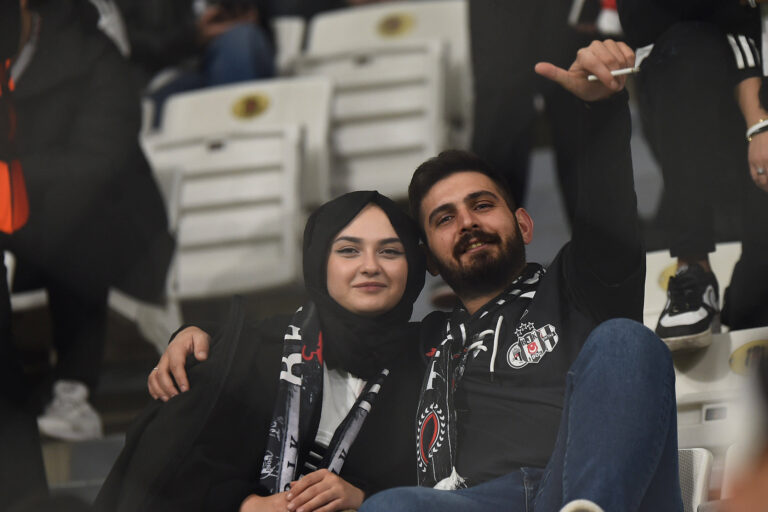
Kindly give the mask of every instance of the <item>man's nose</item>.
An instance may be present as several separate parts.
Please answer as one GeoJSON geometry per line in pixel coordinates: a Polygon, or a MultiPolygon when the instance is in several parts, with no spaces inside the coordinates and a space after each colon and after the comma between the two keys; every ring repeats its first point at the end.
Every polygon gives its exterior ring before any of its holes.
{"type": "Polygon", "coordinates": [[[461,211],[457,212],[457,217],[460,227],[462,231],[468,231],[478,227],[477,220],[475,216],[471,210],[466,209],[461,211]]]}

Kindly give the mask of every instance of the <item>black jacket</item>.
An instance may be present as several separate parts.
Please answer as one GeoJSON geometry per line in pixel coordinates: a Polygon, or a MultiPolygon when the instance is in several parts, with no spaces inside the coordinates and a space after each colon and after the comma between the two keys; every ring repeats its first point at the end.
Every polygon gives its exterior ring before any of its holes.
{"type": "MultiPolygon", "coordinates": [[[[235,308],[221,333],[214,336],[212,353],[208,360],[189,369],[190,390],[165,403],[152,403],[134,423],[128,434],[126,444],[95,501],[95,510],[107,512],[150,511],[236,511],[246,496],[257,491],[257,483],[278,384],[283,338],[290,316],[275,317],[257,325],[243,325],[242,314],[235,308]]],[[[369,494],[391,487],[416,484],[416,470],[413,440],[415,411],[423,372],[423,361],[418,350],[418,325],[413,325],[414,351],[391,371],[342,468],[341,477],[369,494]]]]}
{"type": "Polygon", "coordinates": [[[101,287],[115,285],[138,298],[153,300],[163,294],[165,274],[173,248],[161,196],[138,144],[140,121],[140,101],[129,80],[129,68],[110,41],[94,27],[85,27],[67,1],[47,2],[42,10],[39,40],[32,60],[16,84],[14,97],[18,122],[18,149],[28,190],[30,213],[28,224],[13,236],[0,238],[0,245],[11,249],[19,260],[18,277],[24,275],[26,267],[33,267],[74,289],[87,290],[92,286],[101,287]]]}

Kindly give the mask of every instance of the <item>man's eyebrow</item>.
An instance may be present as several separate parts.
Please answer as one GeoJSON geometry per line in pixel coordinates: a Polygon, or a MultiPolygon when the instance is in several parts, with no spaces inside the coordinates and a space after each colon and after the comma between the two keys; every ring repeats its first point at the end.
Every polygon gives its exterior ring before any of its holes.
{"type": "Polygon", "coordinates": [[[479,190],[481,191],[474,192],[469,194],[465,197],[464,202],[472,201],[484,196],[490,196],[495,199],[499,200],[500,198],[494,193],[490,191],[486,190],[479,190]]]}
{"type": "MultiPolygon", "coordinates": [[[[500,200],[499,196],[491,191],[485,190],[481,190],[468,194],[463,200],[463,202],[470,202],[478,199],[485,196],[489,196],[497,200],[500,200]]],[[[429,215],[427,220],[428,224],[431,224],[435,217],[444,211],[448,211],[454,209],[453,203],[445,203],[435,208],[429,215]]]]}

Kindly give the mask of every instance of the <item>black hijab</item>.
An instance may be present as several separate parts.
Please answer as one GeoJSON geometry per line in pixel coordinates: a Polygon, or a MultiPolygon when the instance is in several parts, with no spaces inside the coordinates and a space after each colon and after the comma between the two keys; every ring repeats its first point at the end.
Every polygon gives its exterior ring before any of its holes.
{"type": "Polygon", "coordinates": [[[323,333],[323,350],[326,363],[330,368],[340,368],[362,378],[368,379],[374,376],[415,343],[408,325],[414,303],[423,287],[426,267],[423,253],[419,246],[419,235],[417,227],[413,220],[390,199],[374,191],[358,191],[345,194],[323,205],[311,215],[305,228],[303,246],[303,271],[306,288],[311,300],[318,309],[321,329],[323,333]],[[355,218],[367,204],[374,204],[385,212],[404,247],[408,268],[407,283],[402,297],[393,309],[376,317],[360,316],[345,309],[328,295],[326,269],[331,245],[337,234],[355,218]]]}

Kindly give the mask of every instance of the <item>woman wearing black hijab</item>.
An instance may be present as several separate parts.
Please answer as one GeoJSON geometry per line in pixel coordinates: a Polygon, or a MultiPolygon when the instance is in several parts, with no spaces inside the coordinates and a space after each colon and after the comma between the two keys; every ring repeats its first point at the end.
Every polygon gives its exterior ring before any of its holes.
{"type": "Polygon", "coordinates": [[[303,268],[309,300],[293,316],[275,317],[256,326],[244,325],[238,307],[214,339],[210,359],[189,369],[190,390],[165,403],[157,401],[134,423],[122,452],[96,500],[96,511],[171,510],[314,510],[331,511],[357,508],[365,497],[385,488],[414,483],[413,422],[424,367],[418,345],[418,324],[409,323],[413,304],[423,287],[425,267],[415,224],[389,199],[375,192],[352,192],[323,205],[308,220],[304,235],[303,268]]]}

